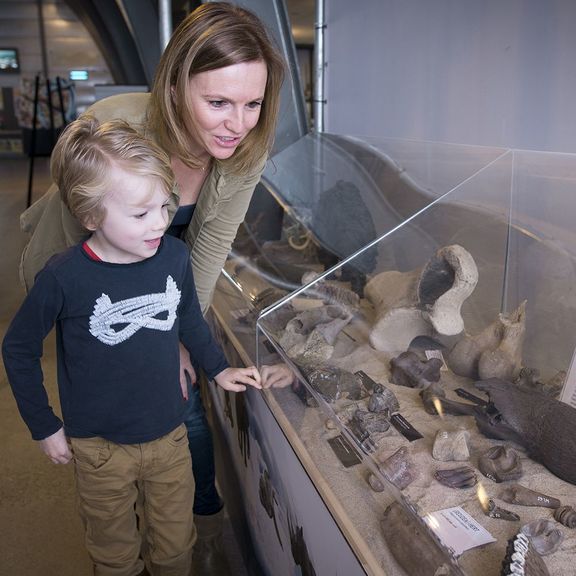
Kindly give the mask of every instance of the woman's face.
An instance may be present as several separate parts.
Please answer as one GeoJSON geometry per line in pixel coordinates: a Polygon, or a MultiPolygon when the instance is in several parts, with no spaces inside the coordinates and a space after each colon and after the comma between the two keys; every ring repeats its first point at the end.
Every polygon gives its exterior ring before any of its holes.
{"type": "Polygon", "coordinates": [[[222,160],[231,157],[240,143],[257,124],[260,114],[265,92],[267,77],[267,66],[262,60],[241,63],[210,71],[196,74],[191,77],[188,85],[187,96],[195,121],[195,144],[200,150],[190,150],[198,154],[207,153],[212,157],[222,160]]]}

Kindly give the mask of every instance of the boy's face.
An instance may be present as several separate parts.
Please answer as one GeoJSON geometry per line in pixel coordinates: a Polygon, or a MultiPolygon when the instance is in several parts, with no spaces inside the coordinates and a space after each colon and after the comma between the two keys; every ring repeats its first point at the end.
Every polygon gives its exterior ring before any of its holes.
{"type": "Polygon", "coordinates": [[[156,178],[134,174],[114,166],[110,175],[111,190],[106,193],[103,203],[105,214],[103,221],[90,238],[88,244],[102,260],[114,263],[131,263],[143,260],[155,254],[168,224],[168,197],[156,178]]]}

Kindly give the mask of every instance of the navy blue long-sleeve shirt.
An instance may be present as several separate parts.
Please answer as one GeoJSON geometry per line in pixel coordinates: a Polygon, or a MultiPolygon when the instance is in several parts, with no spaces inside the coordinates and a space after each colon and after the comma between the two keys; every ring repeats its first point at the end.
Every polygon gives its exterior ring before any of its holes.
{"type": "Polygon", "coordinates": [[[179,382],[179,340],[183,343],[208,377],[212,378],[229,366],[222,352],[214,340],[199,307],[187,247],[179,240],[165,235],[156,254],[151,258],[131,264],[117,264],[92,260],[79,245],[53,257],[38,275],[33,287],[8,329],[2,349],[6,371],[21,415],[36,440],[46,438],[59,430],[63,425],[50,406],[43,382],[41,363],[44,338],[56,324],[59,396],[66,435],[74,437],[100,436],[117,443],[130,444],[150,441],[167,434],[183,421],[184,402],[179,382]]]}

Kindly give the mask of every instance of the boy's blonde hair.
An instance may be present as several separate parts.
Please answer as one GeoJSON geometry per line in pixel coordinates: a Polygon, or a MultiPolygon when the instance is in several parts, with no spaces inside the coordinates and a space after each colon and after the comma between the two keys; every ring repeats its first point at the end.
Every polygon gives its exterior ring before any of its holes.
{"type": "Polygon", "coordinates": [[[105,216],[103,201],[111,186],[110,172],[114,166],[135,174],[157,179],[167,196],[173,191],[174,177],[168,155],[155,144],[141,135],[122,120],[113,120],[100,124],[97,119],[89,115],[84,115],[70,124],[61,135],[53,150],[50,163],[52,177],[59,190],[62,200],[74,217],[84,226],[94,229],[100,226],[105,216]]]}
{"type": "Polygon", "coordinates": [[[188,130],[194,129],[194,118],[186,95],[190,78],[196,74],[246,62],[263,61],[267,68],[267,82],[259,120],[257,124],[240,144],[235,152],[229,159],[221,161],[239,173],[245,173],[255,167],[272,148],[279,107],[280,91],[284,76],[285,62],[281,54],[270,39],[264,26],[257,16],[244,8],[223,2],[211,2],[202,5],[189,14],[176,29],[160,60],[153,85],[148,115],[149,124],[160,145],[172,155],[176,155],[186,164],[194,168],[201,167],[202,163],[189,151],[190,137],[188,130]]]}

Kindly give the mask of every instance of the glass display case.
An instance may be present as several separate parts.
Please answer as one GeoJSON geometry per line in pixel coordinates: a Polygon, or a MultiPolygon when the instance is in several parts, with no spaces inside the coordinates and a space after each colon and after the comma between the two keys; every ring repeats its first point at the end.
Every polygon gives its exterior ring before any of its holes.
{"type": "MultiPolygon", "coordinates": [[[[280,574],[291,571],[273,564],[274,549],[280,558],[293,541],[295,513],[306,561],[298,564],[293,546],[291,560],[306,574],[338,573],[325,563],[325,539],[331,540],[334,558],[348,546],[359,565],[341,572],[395,575],[461,574],[470,576],[509,573],[522,564],[526,574],[569,574],[576,540],[574,503],[576,499],[576,410],[570,370],[576,342],[575,241],[571,218],[576,172],[576,157],[490,148],[322,135],[305,137],[276,156],[268,167],[215,294],[213,313],[220,338],[243,363],[257,363],[267,388],[262,392],[249,391],[244,402],[248,407],[263,402],[325,506],[340,535],[329,538],[321,523],[311,530],[305,509],[291,511],[295,498],[287,497],[285,460],[270,446],[258,486],[261,506],[273,510],[276,536],[262,553],[264,572],[280,574]]],[[[230,397],[213,390],[217,411],[230,413],[230,397]]]]}

